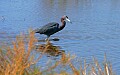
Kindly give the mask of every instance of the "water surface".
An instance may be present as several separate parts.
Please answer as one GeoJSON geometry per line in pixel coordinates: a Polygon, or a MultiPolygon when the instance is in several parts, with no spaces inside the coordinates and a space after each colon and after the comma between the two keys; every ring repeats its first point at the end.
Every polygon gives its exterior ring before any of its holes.
{"type": "MultiPolygon", "coordinates": [[[[72,24],[68,23],[67,24],[65,28],[61,31],[51,36],[51,38],[55,38],[56,37],[60,39],[60,41],[52,41],[53,44],[60,46],[64,49],[66,53],[68,52],[72,54],[74,54],[78,57],[92,58],[90,57],[92,56],[96,56],[100,62],[102,62],[104,57],[104,53],[106,53],[109,60],[112,64],[113,66],[113,70],[115,70],[119,75],[120,71],[120,22],[120,0],[0,0],[0,40],[1,42],[14,40],[16,36],[17,35],[21,32],[27,34],[29,29],[32,28],[34,29],[42,26],[49,22],[53,22],[54,21],[60,23],[60,19],[63,15],[67,15],[72,21],[73,22],[72,24]]],[[[35,34],[38,39],[45,39],[46,37],[47,36],[35,34]]]]}

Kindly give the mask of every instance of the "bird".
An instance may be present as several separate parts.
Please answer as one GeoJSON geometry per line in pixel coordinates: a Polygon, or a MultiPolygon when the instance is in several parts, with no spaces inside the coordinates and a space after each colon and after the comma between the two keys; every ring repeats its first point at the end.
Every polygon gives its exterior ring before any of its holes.
{"type": "Polygon", "coordinates": [[[60,25],[56,22],[51,22],[41,27],[34,30],[35,34],[36,33],[47,35],[47,38],[44,40],[49,40],[49,37],[55,33],[61,31],[66,25],[66,21],[71,22],[69,23],[73,23],[68,19],[68,16],[64,15],[63,17],[62,15],[61,22],[63,24],[60,25]]]}

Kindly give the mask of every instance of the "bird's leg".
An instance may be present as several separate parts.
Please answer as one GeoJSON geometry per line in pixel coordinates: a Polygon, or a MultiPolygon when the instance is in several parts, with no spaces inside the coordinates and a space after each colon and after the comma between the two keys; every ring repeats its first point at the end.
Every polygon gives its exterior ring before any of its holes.
{"type": "Polygon", "coordinates": [[[51,36],[47,36],[47,38],[45,40],[46,42],[49,41],[49,37],[51,36]]]}
{"type": "Polygon", "coordinates": [[[49,41],[49,38],[46,38],[45,41],[49,41]]]}

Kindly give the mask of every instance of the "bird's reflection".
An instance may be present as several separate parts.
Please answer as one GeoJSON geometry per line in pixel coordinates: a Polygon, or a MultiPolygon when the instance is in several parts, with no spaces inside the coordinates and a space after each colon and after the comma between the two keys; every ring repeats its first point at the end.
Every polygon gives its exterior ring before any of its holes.
{"type": "Polygon", "coordinates": [[[56,46],[54,45],[49,41],[47,41],[46,44],[42,44],[36,45],[36,50],[37,52],[41,52],[47,54],[47,56],[58,56],[65,52],[64,50],[61,50],[60,46],[56,46]]]}

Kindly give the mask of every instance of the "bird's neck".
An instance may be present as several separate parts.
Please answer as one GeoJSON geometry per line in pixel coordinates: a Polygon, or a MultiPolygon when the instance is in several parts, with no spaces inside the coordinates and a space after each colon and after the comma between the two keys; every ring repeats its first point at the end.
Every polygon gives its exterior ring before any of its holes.
{"type": "Polygon", "coordinates": [[[59,28],[61,30],[65,27],[66,23],[63,19],[62,24],[59,28]]]}

